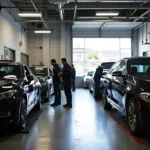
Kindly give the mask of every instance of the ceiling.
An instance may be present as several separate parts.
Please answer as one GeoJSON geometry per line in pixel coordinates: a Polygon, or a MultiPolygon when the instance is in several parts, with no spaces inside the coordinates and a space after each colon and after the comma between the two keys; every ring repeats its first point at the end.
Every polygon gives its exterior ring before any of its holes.
{"type": "MultiPolygon", "coordinates": [[[[43,20],[48,23],[53,22],[63,22],[69,22],[73,23],[73,28],[102,28],[102,27],[106,29],[132,29],[136,27],[142,23],[143,22],[148,22],[150,18],[149,19],[150,7],[150,0],[11,0],[12,3],[21,11],[35,11],[35,7],[41,12],[43,13],[43,20]],[[95,17],[95,15],[96,11],[117,11],[119,12],[119,16],[115,17],[95,17]],[[57,1],[58,3],[55,2],[57,1]],[[65,2],[67,1],[68,3],[65,2]]],[[[24,19],[26,20],[20,20],[18,21],[33,22],[40,22],[40,20],[39,19],[29,20],[29,18],[24,19]]]]}

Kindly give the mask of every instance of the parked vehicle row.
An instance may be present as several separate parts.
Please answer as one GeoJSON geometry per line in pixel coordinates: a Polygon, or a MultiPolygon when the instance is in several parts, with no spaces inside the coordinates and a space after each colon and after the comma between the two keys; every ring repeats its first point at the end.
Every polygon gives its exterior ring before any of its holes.
{"type": "MultiPolygon", "coordinates": [[[[0,61],[0,117],[1,123],[9,123],[11,122],[15,128],[19,130],[24,128],[26,127],[26,123],[27,117],[31,110],[34,108],[37,110],[41,110],[41,90],[43,93],[44,86],[43,84],[41,85],[42,82],[37,78],[27,66],[23,64],[10,61],[0,61]]],[[[50,69],[47,75],[41,73],[39,76],[47,76],[47,79],[50,79],[50,69]]],[[[50,86],[52,81],[48,81],[49,84],[50,82],[50,86]]],[[[46,79],[43,79],[44,83],[46,79]]]]}
{"type": "Polygon", "coordinates": [[[30,68],[35,76],[38,78],[41,84],[42,88],[42,92],[41,97],[42,95],[42,100],[47,101],[45,102],[49,102],[49,100],[51,96],[54,92],[53,82],[52,77],[52,72],[50,68],[46,67],[36,66],[38,67],[30,67],[30,68]]]}
{"type": "Polygon", "coordinates": [[[136,135],[139,134],[144,131],[148,131],[148,129],[150,126],[150,57],[133,57],[129,58],[126,58],[119,61],[114,64],[105,76],[104,75],[101,83],[102,85],[102,104],[105,110],[111,110],[112,107],[116,109],[122,113],[125,116],[131,132],[136,135]]]}

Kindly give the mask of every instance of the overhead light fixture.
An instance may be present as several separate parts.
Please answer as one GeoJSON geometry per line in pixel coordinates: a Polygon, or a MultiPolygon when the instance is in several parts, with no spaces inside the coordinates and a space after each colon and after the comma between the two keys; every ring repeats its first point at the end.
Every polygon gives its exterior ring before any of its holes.
{"type": "Polygon", "coordinates": [[[117,12],[111,11],[113,12],[110,11],[106,12],[102,12],[98,11],[97,13],[96,11],[96,16],[118,16],[119,14],[119,12],[117,12]]]}
{"type": "Polygon", "coordinates": [[[42,17],[42,13],[38,12],[21,12],[17,14],[21,17],[42,17]]]}
{"type": "Polygon", "coordinates": [[[34,33],[41,34],[48,34],[52,32],[49,30],[35,30],[34,33]]]}

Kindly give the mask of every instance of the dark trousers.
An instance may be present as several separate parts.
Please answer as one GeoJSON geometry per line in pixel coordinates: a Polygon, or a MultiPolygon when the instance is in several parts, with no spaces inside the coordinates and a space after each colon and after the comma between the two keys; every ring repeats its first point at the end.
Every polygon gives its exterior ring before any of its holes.
{"type": "Polygon", "coordinates": [[[74,92],[75,90],[75,78],[72,78],[72,88],[74,92]]]}
{"type": "Polygon", "coordinates": [[[94,91],[94,96],[96,97],[100,96],[100,79],[96,79],[98,80],[94,80],[94,86],[95,84],[94,91]]]}
{"type": "Polygon", "coordinates": [[[71,79],[67,79],[69,80],[65,80],[63,81],[65,96],[66,94],[67,104],[72,104],[72,99],[71,86],[71,79]]]}
{"type": "Polygon", "coordinates": [[[58,82],[54,82],[54,89],[55,99],[54,103],[57,104],[61,104],[61,90],[60,87],[62,85],[58,82]]]}

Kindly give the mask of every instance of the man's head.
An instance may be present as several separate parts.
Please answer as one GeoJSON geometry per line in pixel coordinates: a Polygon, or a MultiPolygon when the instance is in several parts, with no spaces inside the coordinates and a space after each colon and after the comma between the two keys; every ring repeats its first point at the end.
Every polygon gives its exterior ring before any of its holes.
{"type": "Polygon", "coordinates": [[[52,58],[51,63],[53,66],[56,64],[56,60],[54,59],[53,60],[52,58]]]}
{"type": "Polygon", "coordinates": [[[72,64],[71,67],[74,68],[74,64],[72,64]]]}
{"type": "Polygon", "coordinates": [[[103,69],[105,68],[105,64],[103,62],[101,65],[102,70],[103,69]]]}
{"type": "Polygon", "coordinates": [[[65,65],[67,62],[66,58],[62,58],[61,60],[63,65],[65,65]]]}

